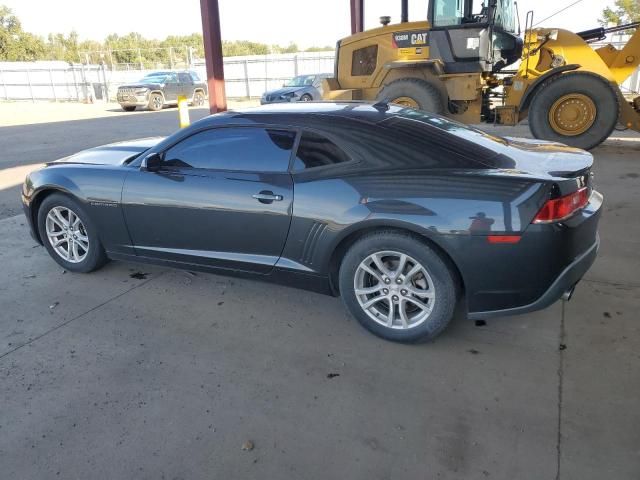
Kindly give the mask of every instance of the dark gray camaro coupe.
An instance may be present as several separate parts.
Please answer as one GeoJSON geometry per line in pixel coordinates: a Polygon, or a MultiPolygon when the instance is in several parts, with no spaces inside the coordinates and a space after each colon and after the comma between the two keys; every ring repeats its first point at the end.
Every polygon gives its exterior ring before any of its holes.
{"type": "Polygon", "coordinates": [[[210,116],[170,136],[98,147],[52,163],[28,175],[23,186],[23,204],[34,238],[45,246],[52,258],[69,271],[88,272],[101,267],[109,258],[260,277],[342,297],[349,311],[371,332],[394,341],[416,341],[435,337],[449,322],[459,301],[474,319],[528,312],[544,308],[570,292],[594,261],[598,246],[597,225],[603,198],[592,186],[590,153],[554,143],[495,137],[435,115],[397,106],[356,103],[309,103],[271,106],[210,116]]]}

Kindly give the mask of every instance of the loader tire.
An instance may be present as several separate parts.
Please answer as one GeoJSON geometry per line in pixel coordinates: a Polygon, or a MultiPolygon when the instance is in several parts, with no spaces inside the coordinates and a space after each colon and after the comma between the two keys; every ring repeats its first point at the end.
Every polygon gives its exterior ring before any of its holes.
{"type": "Polygon", "coordinates": [[[444,103],[441,95],[435,87],[422,79],[411,78],[396,80],[384,86],[377,96],[377,101],[387,101],[393,103],[397,103],[401,105],[426,111],[431,113],[442,114],[444,110],[444,103]]]}
{"type": "Polygon", "coordinates": [[[556,76],[542,83],[538,88],[531,102],[528,114],[530,130],[536,138],[558,142],[584,149],[590,149],[602,143],[611,133],[618,122],[620,106],[616,90],[608,81],[597,75],[584,72],[577,72],[556,76]]]}

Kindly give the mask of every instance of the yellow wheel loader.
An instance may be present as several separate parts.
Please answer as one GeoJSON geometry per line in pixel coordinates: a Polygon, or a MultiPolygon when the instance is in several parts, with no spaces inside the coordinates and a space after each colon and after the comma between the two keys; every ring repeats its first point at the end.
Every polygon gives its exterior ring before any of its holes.
{"type": "MultiPolygon", "coordinates": [[[[487,122],[514,125],[527,118],[532,134],[537,138],[561,142],[588,150],[604,141],[618,125],[640,131],[640,95],[627,100],[619,86],[640,65],[640,22],[606,29],[600,28],[578,33],[560,29],[533,28],[533,12],[526,16],[524,40],[520,36],[517,6],[513,0],[486,0],[482,5],[473,0],[430,0],[427,21],[389,24],[389,17],[381,17],[382,26],[341,39],[337,44],[334,77],[324,81],[324,100],[365,100],[396,103],[445,115],[465,123],[487,122]],[[635,31],[622,49],[610,45],[594,50],[588,43],[604,39],[609,32],[635,31]],[[516,71],[505,69],[518,62],[516,71]]],[[[407,19],[406,4],[403,0],[403,19],[407,19]]]]}

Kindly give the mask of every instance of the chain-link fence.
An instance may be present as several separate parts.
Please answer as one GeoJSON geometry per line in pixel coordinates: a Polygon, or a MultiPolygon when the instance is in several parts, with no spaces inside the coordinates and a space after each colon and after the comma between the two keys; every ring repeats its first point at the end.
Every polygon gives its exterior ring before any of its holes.
{"type": "MultiPolygon", "coordinates": [[[[138,63],[89,65],[69,64],[62,62],[0,62],[0,99],[11,100],[26,100],[79,101],[114,100],[118,86],[136,81],[154,70],[177,69],[193,69],[203,78],[207,78],[204,61],[174,54],[172,65],[157,64],[152,70],[138,63]]],[[[292,54],[280,54],[228,57],[224,59],[226,95],[230,98],[256,98],[266,91],[282,86],[283,82],[299,74],[324,73],[333,72],[335,54],[326,52],[303,52],[292,54]]],[[[621,86],[622,92],[631,96],[640,94],[640,71],[636,70],[621,86]]],[[[626,42],[627,37],[616,35],[610,42],[620,49],[626,42]]],[[[592,47],[597,48],[601,44],[595,43],[592,47]]]]}
{"type": "MultiPolygon", "coordinates": [[[[153,69],[140,69],[140,65],[133,64],[119,65],[117,69],[104,64],[98,65],[67,64],[63,62],[0,62],[0,99],[13,100],[90,101],[115,99],[118,86],[138,81],[147,74],[155,70],[167,70],[161,65],[153,69]]],[[[334,52],[302,52],[295,54],[280,54],[237,57],[228,57],[224,59],[226,95],[230,98],[253,98],[260,97],[264,91],[282,86],[283,82],[299,74],[323,73],[332,72],[334,65],[334,52]]],[[[192,60],[191,64],[174,65],[174,69],[194,69],[202,78],[206,78],[206,69],[203,60],[192,60]]]]}

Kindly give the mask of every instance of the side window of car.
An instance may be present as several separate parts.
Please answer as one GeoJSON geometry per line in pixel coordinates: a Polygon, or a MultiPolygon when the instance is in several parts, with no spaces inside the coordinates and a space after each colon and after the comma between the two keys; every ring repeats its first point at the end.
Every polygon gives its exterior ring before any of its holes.
{"type": "Polygon", "coordinates": [[[349,161],[350,159],[347,154],[329,139],[321,135],[311,132],[303,132],[299,144],[294,161],[293,170],[299,171],[311,168],[337,164],[349,161]]]}
{"type": "Polygon", "coordinates": [[[352,55],[352,65],[351,76],[361,76],[370,75],[375,71],[377,63],[377,59],[378,45],[372,45],[354,51],[352,55]]]}
{"type": "Polygon", "coordinates": [[[225,170],[267,172],[287,172],[289,161],[295,138],[295,132],[283,130],[248,127],[230,127],[206,130],[195,134],[183,140],[167,150],[164,154],[163,165],[168,168],[215,169],[225,170]]]}
{"type": "Polygon", "coordinates": [[[192,83],[191,78],[188,73],[180,73],[178,74],[179,82],[184,84],[188,84],[192,83]]]}

